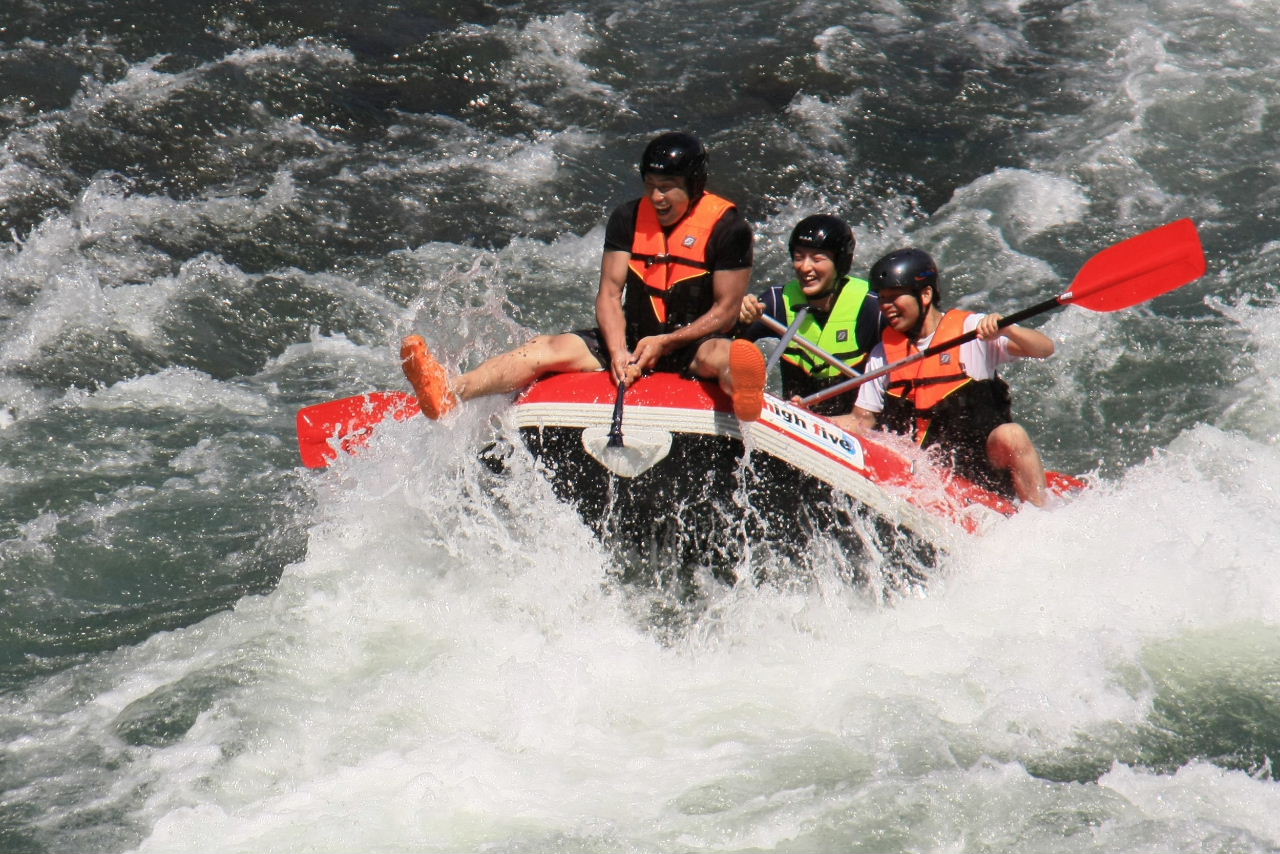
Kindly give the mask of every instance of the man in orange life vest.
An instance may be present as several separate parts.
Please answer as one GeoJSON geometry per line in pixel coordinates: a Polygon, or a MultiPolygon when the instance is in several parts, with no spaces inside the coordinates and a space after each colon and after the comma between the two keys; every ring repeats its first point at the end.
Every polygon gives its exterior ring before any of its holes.
{"type": "Polygon", "coordinates": [[[749,285],[753,260],[753,231],[731,202],[705,190],[708,156],[699,139],[687,133],[672,132],[659,135],[644,150],[639,169],[646,195],[615,209],[608,222],[596,306],[597,328],[553,335],[541,335],[517,349],[492,358],[461,376],[449,378],[420,335],[407,336],[402,346],[403,366],[428,417],[438,418],[464,399],[518,390],[547,373],[610,369],[617,383],[633,383],[645,370],[670,371],[717,380],[733,400],[735,414],[745,422],[760,418],[765,380],[765,358],[755,344],[728,338],[749,285]]]}
{"type": "Polygon", "coordinates": [[[863,367],[866,374],[909,357],[935,343],[941,343],[975,329],[979,338],[899,369],[862,385],[852,415],[834,419],[843,426],[865,431],[877,426],[914,437],[922,447],[937,448],[954,471],[992,490],[1042,506],[1045,500],[1046,481],[1041,459],[1025,429],[1012,420],[1008,386],[996,373],[997,366],[1021,357],[1046,358],[1054,353],[1054,342],[1040,332],[1013,325],[999,329],[1000,314],[981,315],[954,309],[943,313],[939,307],[938,269],[931,256],[919,249],[904,249],[889,253],[874,264],[869,275],[870,288],[877,293],[889,327],[863,367]]]}

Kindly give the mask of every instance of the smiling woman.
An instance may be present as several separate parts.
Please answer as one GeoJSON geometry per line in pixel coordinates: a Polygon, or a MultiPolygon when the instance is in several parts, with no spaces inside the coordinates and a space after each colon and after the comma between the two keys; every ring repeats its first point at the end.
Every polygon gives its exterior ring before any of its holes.
{"type": "MultiPolygon", "coordinates": [[[[785,2],[698,0],[513,3],[367,0],[48,0],[0,3],[0,850],[188,851],[216,838],[221,851],[560,849],[992,850],[1278,849],[1271,647],[1276,623],[1280,404],[1268,379],[1280,372],[1274,132],[1280,39],[1266,3],[785,2]],[[1059,343],[1054,359],[1009,365],[1025,423],[1051,467],[1094,474],[1095,489],[1056,512],[1023,512],[946,558],[929,588],[889,596],[885,556],[859,525],[785,552],[748,538],[741,508],[721,520],[741,583],[711,584],[705,567],[680,587],[665,568],[629,578],[521,449],[507,398],[474,401],[441,421],[392,420],[356,455],[314,474],[297,467],[294,413],[305,405],[379,389],[406,390],[395,346],[419,329],[455,377],[545,331],[593,328],[603,246],[630,251],[636,231],[600,225],[642,191],[635,155],[669,128],[696,134],[710,153],[705,193],[729,200],[755,245],[730,242],[743,292],[797,279],[787,237],[809,213],[838,215],[857,233],[849,277],[897,245],[925,246],[948,273],[947,305],[1004,311],[1060,290],[1088,252],[1185,216],[1202,222],[1210,257],[1234,262],[1136,312],[1061,312],[1038,328],[1059,343]],[[496,424],[512,451],[499,478],[477,457],[496,424]]],[[[781,532],[809,512],[803,499],[777,509],[781,532]]],[[[695,459],[678,474],[694,490],[706,475],[695,459]]],[[[679,507],[667,507],[668,531],[685,527],[679,507]]]]}
{"type": "MultiPolygon", "coordinates": [[[[912,437],[922,448],[933,448],[933,454],[951,470],[1004,496],[1044,507],[1049,497],[1043,463],[1025,428],[1013,421],[1009,387],[997,374],[998,367],[1020,357],[1047,358],[1054,353],[1053,341],[1038,331],[1003,323],[1001,316],[941,309],[940,273],[932,257],[919,248],[891,251],[872,266],[870,276],[888,325],[881,343],[873,350],[866,365],[871,379],[860,388],[850,422],[865,432],[877,427],[912,437]],[[955,351],[929,352],[936,338],[939,343],[966,340],[955,351]]],[[[1193,279],[1204,272],[1198,237],[1194,241],[1197,258],[1193,279]]]]}
{"type": "MultiPolygon", "coordinates": [[[[782,392],[788,398],[807,397],[821,392],[846,377],[840,362],[855,372],[860,371],[872,347],[880,340],[884,323],[878,302],[865,280],[850,274],[856,244],[851,228],[840,218],[827,214],[815,214],[801,220],[792,230],[787,243],[795,278],[786,285],[772,287],[759,298],[749,295],[744,298],[739,317],[741,337],[751,341],[774,335],[779,324],[795,336],[788,340],[786,332],[770,357],[770,364],[780,361],[782,392]],[[818,355],[805,346],[805,341],[816,345],[835,360],[818,355]]],[[[814,410],[828,416],[850,413],[856,395],[851,392],[820,401],[814,410]]]]}

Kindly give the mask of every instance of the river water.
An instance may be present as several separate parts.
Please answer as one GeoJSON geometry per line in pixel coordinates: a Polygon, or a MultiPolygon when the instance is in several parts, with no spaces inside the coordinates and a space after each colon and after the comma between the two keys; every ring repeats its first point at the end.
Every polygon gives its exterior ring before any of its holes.
{"type": "Polygon", "coordinates": [[[0,11],[0,844],[3,851],[1277,851],[1280,847],[1280,576],[1280,446],[1280,173],[1280,6],[1273,0],[1106,0],[441,2],[373,0],[6,0],[0,11]],[[803,214],[835,210],[856,226],[856,270],[906,242],[934,252],[952,304],[1010,312],[1060,292],[1093,252],[1183,216],[1200,223],[1211,267],[1204,278],[1145,305],[1112,314],[1071,307],[1032,322],[1058,340],[1055,358],[1010,369],[1016,408],[1052,467],[1092,477],[1094,489],[1053,512],[1028,510],[943,555],[926,589],[887,599],[846,584],[848,556],[818,540],[805,574],[731,586],[706,578],[679,602],[659,586],[620,584],[615,564],[520,451],[498,478],[474,454],[505,421],[506,399],[477,403],[449,422],[388,424],[365,453],[317,473],[299,467],[292,420],[299,406],[379,388],[404,388],[394,356],[401,335],[422,330],[452,368],[465,368],[532,335],[589,324],[606,214],[638,189],[635,160],[646,139],[662,129],[692,129],[711,149],[711,188],[738,201],[757,229],[757,289],[786,276],[785,235],[803,214]]]}

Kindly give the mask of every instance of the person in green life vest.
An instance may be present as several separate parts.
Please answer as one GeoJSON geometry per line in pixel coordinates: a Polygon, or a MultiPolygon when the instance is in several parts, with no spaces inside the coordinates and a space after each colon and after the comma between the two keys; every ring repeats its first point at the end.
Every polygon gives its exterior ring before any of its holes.
{"type": "MultiPolygon", "coordinates": [[[[752,340],[780,335],[759,319],[765,314],[789,328],[803,306],[809,309],[796,334],[836,356],[856,370],[860,370],[872,348],[879,342],[885,324],[876,295],[870,292],[868,282],[849,275],[856,243],[851,229],[842,219],[826,213],[806,217],[793,228],[787,244],[796,278],[786,284],[773,286],[760,297],[746,295],[740,311],[741,338],[752,340]]],[[[838,369],[793,342],[785,350],[780,362],[783,395],[794,401],[844,380],[846,376],[838,369]]],[[[812,409],[822,415],[842,415],[853,411],[857,388],[817,404],[812,409]]]]}

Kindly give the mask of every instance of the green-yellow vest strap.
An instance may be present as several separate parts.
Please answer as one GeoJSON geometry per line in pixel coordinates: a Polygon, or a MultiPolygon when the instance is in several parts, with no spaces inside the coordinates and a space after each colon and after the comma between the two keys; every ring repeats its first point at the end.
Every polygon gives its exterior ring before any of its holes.
{"type": "MultiPolygon", "coordinates": [[[[825,325],[821,327],[811,313],[805,317],[798,330],[797,337],[803,337],[856,369],[865,361],[869,349],[868,342],[859,342],[857,338],[858,317],[869,291],[869,283],[865,280],[847,276],[825,325]]],[[[783,359],[801,369],[810,376],[818,378],[833,378],[842,376],[842,372],[822,359],[811,354],[793,342],[784,353],[783,359]]],[[[793,280],[783,287],[787,326],[790,326],[801,307],[808,303],[798,280],[793,280]]]]}

